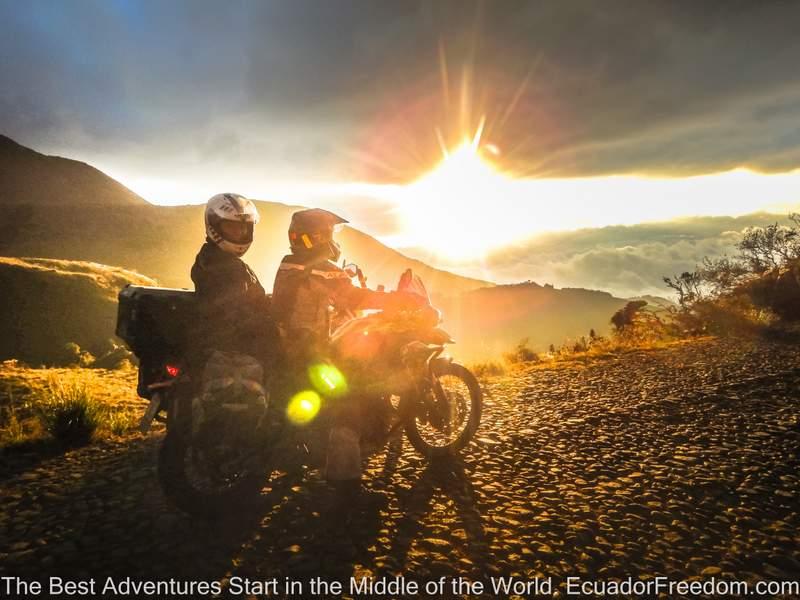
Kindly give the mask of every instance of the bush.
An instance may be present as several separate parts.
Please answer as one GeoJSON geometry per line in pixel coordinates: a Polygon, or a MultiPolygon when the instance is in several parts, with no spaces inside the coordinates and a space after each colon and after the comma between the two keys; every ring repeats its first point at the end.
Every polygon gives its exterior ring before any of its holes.
{"type": "Polygon", "coordinates": [[[590,344],[584,336],[580,336],[582,337],[572,345],[572,353],[584,353],[588,351],[590,344]]]}
{"type": "Polygon", "coordinates": [[[745,293],[756,307],[769,310],[781,319],[788,322],[795,321],[800,321],[800,260],[794,260],[781,268],[773,270],[763,274],[757,279],[752,280],[742,286],[741,291],[745,293]]]}
{"type": "Polygon", "coordinates": [[[634,325],[636,319],[640,312],[648,303],[642,300],[636,301],[629,301],[625,306],[614,313],[610,320],[614,327],[616,333],[622,333],[625,329],[634,325]]]}
{"type": "Polygon", "coordinates": [[[134,356],[127,348],[116,344],[112,341],[108,352],[97,358],[92,362],[91,367],[95,368],[113,370],[117,370],[129,368],[135,360],[134,356]]]}
{"type": "Polygon", "coordinates": [[[672,313],[678,329],[688,332],[707,332],[733,335],[774,326],[778,320],[788,324],[800,321],[800,215],[790,214],[791,226],[770,225],[764,228],[750,228],[744,231],[741,240],[736,246],[739,251],[738,257],[715,259],[704,258],[702,266],[691,272],[686,272],[678,276],[664,278],[664,282],[677,293],[680,309],[672,313]]]}
{"type": "Polygon", "coordinates": [[[507,371],[501,363],[493,361],[488,361],[486,362],[473,364],[469,366],[469,370],[477,377],[486,377],[502,375],[507,371]]]}
{"type": "Polygon", "coordinates": [[[39,417],[46,431],[60,443],[66,446],[78,446],[87,444],[92,438],[96,430],[103,420],[103,411],[101,406],[89,389],[85,382],[75,379],[68,381],[50,380],[39,408],[39,417]]]}
{"type": "Polygon", "coordinates": [[[76,343],[70,342],[64,345],[61,355],[61,360],[57,362],[63,366],[86,367],[91,366],[95,359],[90,352],[81,350],[80,346],[76,343]]]}
{"type": "Polygon", "coordinates": [[[504,360],[509,364],[513,365],[537,362],[539,361],[538,355],[528,346],[529,338],[524,338],[519,342],[511,352],[505,353],[503,355],[504,360]]]}

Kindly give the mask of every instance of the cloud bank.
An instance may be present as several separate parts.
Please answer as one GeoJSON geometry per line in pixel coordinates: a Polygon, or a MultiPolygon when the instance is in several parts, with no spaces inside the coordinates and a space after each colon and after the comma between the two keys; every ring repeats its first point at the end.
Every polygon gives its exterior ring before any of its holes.
{"type": "Polygon", "coordinates": [[[81,3],[1,0],[0,15],[0,130],[27,145],[92,161],[118,175],[203,181],[238,181],[251,186],[289,178],[407,182],[431,167],[441,155],[436,130],[445,143],[454,144],[485,115],[484,139],[501,148],[500,166],[519,176],[573,177],[604,174],[643,173],[675,176],[720,171],[742,166],[764,171],[784,171],[800,166],[800,37],[796,33],[800,4],[779,2],[641,2],[636,0],[539,2],[414,1],[391,3],[360,1],[239,2],[91,0],[81,3]]]}
{"type": "MultiPolygon", "coordinates": [[[[745,228],[764,226],[777,222],[789,224],[785,217],[761,213],[737,218],[725,217],[691,218],[662,223],[607,227],[543,235],[492,254],[480,265],[444,265],[449,269],[476,277],[493,276],[495,281],[508,283],[532,280],[540,284],[551,283],[558,287],[579,287],[605,290],[623,298],[647,294],[668,296],[669,292],[661,278],[694,269],[707,256],[713,258],[736,255],[735,246],[745,228]]],[[[409,254],[416,254],[415,249],[408,249],[409,254]]]]}

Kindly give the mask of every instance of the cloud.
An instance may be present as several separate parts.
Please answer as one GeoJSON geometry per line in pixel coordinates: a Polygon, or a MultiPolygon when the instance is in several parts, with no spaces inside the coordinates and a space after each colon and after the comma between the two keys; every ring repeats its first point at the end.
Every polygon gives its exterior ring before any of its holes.
{"type": "Polygon", "coordinates": [[[541,284],[550,282],[558,287],[576,287],[605,290],[622,297],[652,294],[665,296],[669,293],[661,278],[694,269],[707,256],[713,258],[736,255],[735,245],[746,227],[765,226],[774,222],[789,223],[785,217],[760,213],[741,217],[708,217],[684,219],[661,223],[609,227],[543,235],[529,241],[494,253],[478,266],[440,265],[468,275],[486,277],[504,283],[532,280],[541,284]]]}
{"type": "Polygon", "coordinates": [[[10,58],[0,63],[0,131],[47,151],[57,151],[154,176],[190,177],[201,164],[249,177],[260,170],[276,176],[408,181],[434,164],[440,155],[436,128],[448,143],[455,143],[486,114],[485,139],[501,147],[501,166],[520,175],[574,176],[638,172],[680,175],[746,166],[771,172],[800,166],[800,73],[795,66],[800,44],[795,28],[800,12],[797,3],[658,3],[631,1],[534,3],[510,0],[498,4],[462,1],[382,3],[366,2],[131,2],[127,0],[62,3],[35,1],[0,3],[0,54],[10,58]]]}

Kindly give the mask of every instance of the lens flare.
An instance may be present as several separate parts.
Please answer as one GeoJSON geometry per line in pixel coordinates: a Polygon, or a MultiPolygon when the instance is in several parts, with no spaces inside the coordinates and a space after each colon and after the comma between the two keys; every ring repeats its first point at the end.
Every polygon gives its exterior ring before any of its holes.
{"type": "Polygon", "coordinates": [[[323,396],[332,397],[339,397],[347,392],[347,382],[345,377],[341,371],[334,365],[323,363],[310,366],[308,370],[308,375],[311,382],[316,391],[323,396]]]}
{"type": "Polygon", "coordinates": [[[289,402],[287,408],[287,417],[292,424],[299,425],[305,425],[311,422],[318,414],[321,406],[321,396],[312,390],[304,390],[292,397],[289,402]]]}

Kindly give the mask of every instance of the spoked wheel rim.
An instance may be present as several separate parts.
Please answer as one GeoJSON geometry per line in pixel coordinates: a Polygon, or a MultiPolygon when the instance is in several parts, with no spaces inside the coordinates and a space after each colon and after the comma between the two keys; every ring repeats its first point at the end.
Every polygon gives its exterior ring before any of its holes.
{"type": "Polygon", "coordinates": [[[422,441],[432,447],[447,447],[453,445],[460,437],[469,424],[472,409],[471,392],[470,387],[464,379],[452,373],[436,375],[432,388],[418,406],[418,413],[416,417],[416,427],[422,441]]]}
{"type": "Polygon", "coordinates": [[[255,470],[247,464],[254,459],[256,454],[254,450],[242,447],[233,449],[229,452],[224,452],[224,449],[218,449],[214,452],[215,456],[198,446],[188,445],[184,457],[184,470],[187,482],[198,491],[206,493],[221,493],[236,487],[240,482],[253,474],[255,470]]]}

